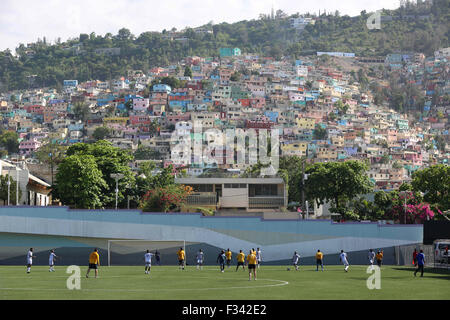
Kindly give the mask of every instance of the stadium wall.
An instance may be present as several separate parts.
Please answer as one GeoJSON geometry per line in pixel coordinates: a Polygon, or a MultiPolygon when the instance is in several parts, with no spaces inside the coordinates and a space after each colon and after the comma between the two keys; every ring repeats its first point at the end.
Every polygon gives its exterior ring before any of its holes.
{"type": "MultiPolygon", "coordinates": [[[[205,253],[205,264],[214,264],[219,250],[230,248],[234,255],[242,249],[246,254],[250,248],[261,248],[264,264],[289,264],[294,251],[301,254],[301,264],[314,264],[314,255],[319,248],[325,254],[324,264],[338,264],[338,253],[342,249],[348,252],[349,262],[353,264],[367,264],[367,249],[384,249],[384,264],[398,264],[395,253],[399,246],[421,244],[423,240],[423,225],[386,225],[375,223],[335,223],[329,220],[265,220],[259,217],[208,217],[195,213],[143,213],[138,210],[71,210],[66,207],[0,207],[0,264],[20,265],[25,263],[25,256],[28,248],[33,247],[38,257],[34,264],[47,265],[48,250],[56,248],[56,253],[62,257],[59,263],[66,265],[73,264],[86,265],[88,255],[94,247],[100,248],[101,264],[107,264],[107,242],[111,239],[174,240],[186,240],[187,264],[195,264],[195,252],[201,247],[205,253]]],[[[128,254],[116,254],[112,264],[142,264],[143,251],[139,250],[128,254]]],[[[176,258],[173,253],[162,251],[162,263],[167,264],[176,264],[176,258]]]]}

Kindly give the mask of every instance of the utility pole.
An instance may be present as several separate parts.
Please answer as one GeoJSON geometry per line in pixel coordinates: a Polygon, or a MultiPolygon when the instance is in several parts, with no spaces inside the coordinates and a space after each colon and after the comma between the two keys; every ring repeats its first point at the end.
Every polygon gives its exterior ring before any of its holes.
{"type": "Polygon", "coordinates": [[[16,169],[16,206],[20,205],[19,204],[19,168],[17,164],[16,169]]]}
{"type": "Polygon", "coordinates": [[[110,174],[111,178],[114,178],[116,182],[115,195],[115,209],[118,210],[118,191],[119,193],[118,186],[118,180],[123,178],[124,176],[125,175],[118,173],[114,173],[116,174],[110,174]]]}
{"type": "Polygon", "coordinates": [[[49,153],[50,158],[51,174],[51,183],[53,187],[53,154],[51,153],[49,153]]]}
{"type": "Polygon", "coordinates": [[[302,216],[304,220],[305,218],[305,191],[304,193],[305,185],[305,163],[306,159],[302,159],[302,191],[301,189],[302,195],[302,216]]]}
{"type": "Polygon", "coordinates": [[[11,184],[9,172],[8,173],[8,179],[7,183],[8,189],[8,195],[7,204],[9,207],[10,203],[10,186],[11,184]]]}

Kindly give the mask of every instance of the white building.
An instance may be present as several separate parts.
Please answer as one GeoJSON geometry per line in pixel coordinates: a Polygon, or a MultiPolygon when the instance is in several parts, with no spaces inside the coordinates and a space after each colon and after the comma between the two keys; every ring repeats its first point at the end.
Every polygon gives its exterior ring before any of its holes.
{"type": "MultiPolygon", "coordinates": [[[[19,205],[42,206],[46,206],[51,204],[51,198],[50,194],[51,190],[51,185],[29,173],[26,164],[20,165],[2,160],[0,160],[0,173],[3,177],[9,175],[11,181],[18,181],[18,187],[21,191],[21,196],[18,202],[19,205]]],[[[10,204],[16,204],[16,199],[11,196],[10,199],[10,204]]]]}

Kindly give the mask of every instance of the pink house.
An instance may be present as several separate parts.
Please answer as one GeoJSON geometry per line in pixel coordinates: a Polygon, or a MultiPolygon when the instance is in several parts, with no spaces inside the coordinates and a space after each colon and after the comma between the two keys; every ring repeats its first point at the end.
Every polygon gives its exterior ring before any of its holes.
{"type": "Polygon", "coordinates": [[[133,110],[136,111],[145,111],[149,108],[150,102],[149,104],[149,99],[145,98],[137,98],[133,99],[133,110]]]}
{"type": "Polygon", "coordinates": [[[42,143],[35,139],[31,140],[22,141],[19,146],[19,153],[22,155],[29,155],[36,150],[41,147],[42,143]]]}

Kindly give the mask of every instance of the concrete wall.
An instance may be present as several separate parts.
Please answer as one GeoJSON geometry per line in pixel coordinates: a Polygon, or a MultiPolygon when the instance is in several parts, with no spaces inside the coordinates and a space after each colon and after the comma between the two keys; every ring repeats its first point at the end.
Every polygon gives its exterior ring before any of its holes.
{"type": "Polygon", "coordinates": [[[349,260],[354,264],[367,262],[367,250],[383,248],[385,252],[385,264],[395,264],[394,247],[421,243],[423,238],[423,225],[380,225],[376,223],[334,223],[328,220],[268,220],[258,217],[207,217],[194,213],[145,213],[135,210],[70,210],[65,207],[0,207],[0,263],[17,263],[23,260],[28,247],[38,247],[37,252],[45,253],[52,248],[64,248],[73,261],[80,259],[84,260],[94,246],[106,251],[107,239],[183,240],[188,243],[188,255],[193,257],[198,247],[207,248],[207,262],[214,263],[219,249],[229,248],[235,253],[259,247],[262,251],[264,263],[274,264],[289,263],[294,251],[299,252],[304,262],[313,263],[315,252],[319,249],[324,252],[328,264],[338,264],[337,256],[341,249],[349,253],[349,260]]]}

